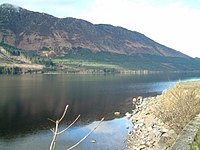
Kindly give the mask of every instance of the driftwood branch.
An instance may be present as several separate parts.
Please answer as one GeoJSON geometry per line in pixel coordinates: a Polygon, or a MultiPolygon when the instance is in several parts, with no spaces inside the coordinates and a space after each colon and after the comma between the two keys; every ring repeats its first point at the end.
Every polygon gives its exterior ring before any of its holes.
{"type": "Polygon", "coordinates": [[[50,121],[55,123],[56,125],[55,124],[55,129],[52,130],[53,129],[49,129],[52,131],[53,135],[53,138],[50,145],[49,150],[55,150],[56,141],[58,130],[59,124],[63,119],[64,118],[67,111],[68,106],[67,104],[62,115],[60,119],[55,121],[51,119],[48,118],[49,121],[50,119],[50,121]]]}
{"type": "Polygon", "coordinates": [[[55,131],[53,131],[53,138],[50,145],[50,150],[55,150],[56,139],[58,130],[59,122],[57,119],[56,124],[55,131]]]}
{"type": "MultiPolygon", "coordinates": [[[[62,115],[63,116],[59,117],[61,118],[55,121],[51,119],[48,118],[48,120],[54,123],[55,123],[55,128],[49,130],[53,133],[53,137],[52,140],[50,144],[49,150],[55,150],[56,144],[56,142],[57,136],[63,133],[68,130],[71,126],[75,124],[76,122],[80,117],[80,115],[78,115],[76,119],[67,127],[61,131],[58,130],[59,126],[59,124],[64,118],[66,114],[68,107],[68,106],[67,104],[62,115]]],[[[75,144],[66,150],[70,150],[72,149],[78,145],[83,141],[93,132],[94,132],[94,129],[95,131],[104,119],[103,117],[96,127],[92,130],[80,140],[75,144]]]]}
{"type": "Polygon", "coordinates": [[[57,123],[55,121],[49,118],[48,119],[48,120],[54,123],[57,123]]]}
{"type": "Polygon", "coordinates": [[[104,119],[103,117],[96,127],[92,130],[80,140],[74,145],[67,149],[68,150],[70,150],[76,147],[77,146],[87,138],[91,133],[95,131],[104,119]]]}
{"type": "Polygon", "coordinates": [[[78,116],[68,127],[57,133],[57,135],[61,134],[67,130],[73,125],[74,125],[76,121],[80,118],[80,115],[78,115],[78,116]]]}
{"type": "Polygon", "coordinates": [[[66,105],[65,109],[61,117],[58,121],[59,122],[61,122],[64,117],[65,117],[68,107],[68,105],[66,105]]]}
{"type": "Polygon", "coordinates": [[[52,131],[50,132],[54,133],[54,128],[49,130],[52,131]]]}

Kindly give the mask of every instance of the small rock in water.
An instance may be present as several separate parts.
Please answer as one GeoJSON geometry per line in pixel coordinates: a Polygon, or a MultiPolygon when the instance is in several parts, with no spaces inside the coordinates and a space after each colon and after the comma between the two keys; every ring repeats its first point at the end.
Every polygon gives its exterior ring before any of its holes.
{"type": "Polygon", "coordinates": [[[96,143],[96,140],[92,139],[91,141],[90,139],[90,143],[96,143]]]}
{"type": "Polygon", "coordinates": [[[119,116],[120,114],[120,112],[114,112],[115,117],[116,116],[119,116]]]}
{"type": "Polygon", "coordinates": [[[135,104],[137,100],[138,99],[134,98],[132,99],[133,103],[134,104],[135,104]]]}
{"type": "Polygon", "coordinates": [[[124,115],[128,118],[132,117],[130,116],[132,115],[128,112],[124,115]]]}
{"type": "Polygon", "coordinates": [[[142,104],[143,100],[143,99],[140,95],[137,99],[138,104],[142,104]]]}

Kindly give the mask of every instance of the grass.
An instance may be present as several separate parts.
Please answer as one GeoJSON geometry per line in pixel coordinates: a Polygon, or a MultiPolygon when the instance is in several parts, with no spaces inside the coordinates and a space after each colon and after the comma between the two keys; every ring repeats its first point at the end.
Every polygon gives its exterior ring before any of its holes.
{"type": "MultiPolygon", "coordinates": [[[[59,71],[68,73],[71,72],[86,72],[115,73],[130,71],[147,71],[145,70],[152,71],[192,71],[199,70],[200,61],[196,59],[186,58],[179,58],[167,57],[143,54],[143,55],[138,54],[132,55],[119,54],[115,53],[105,52],[101,51],[96,53],[91,50],[84,48],[79,47],[75,48],[63,48],[61,52],[62,55],[55,55],[50,58],[44,57],[41,53],[42,51],[36,52],[38,51],[28,51],[17,48],[4,43],[0,41],[0,48],[2,47],[7,51],[3,53],[0,50],[0,63],[7,63],[11,64],[15,63],[19,64],[24,63],[33,63],[45,65],[51,72],[52,68],[55,72],[59,71]]],[[[44,48],[43,51],[48,51],[48,48],[44,48]]],[[[45,72],[49,70],[43,71],[45,72]]]]}
{"type": "Polygon", "coordinates": [[[191,150],[200,150],[200,131],[199,129],[194,140],[191,146],[191,150]]]}
{"type": "Polygon", "coordinates": [[[195,81],[191,82],[185,82],[177,83],[175,86],[168,90],[164,92],[163,93],[162,95],[158,97],[159,99],[156,104],[155,104],[150,108],[153,113],[158,117],[165,123],[175,130],[177,134],[179,134],[181,130],[185,127],[187,123],[191,120],[199,113],[200,113],[200,81],[195,81]]]}
{"type": "Polygon", "coordinates": [[[121,67],[117,65],[107,63],[103,63],[90,61],[79,59],[70,59],[72,58],[67,59],[63,58],[65,59],[52,59],[53,63],[57,63],[65,65],[70,66],[81,68],[88,69],[102,69],[106,68],[110,69],[113,68],[117,69],[121,69],[121,67]]]}

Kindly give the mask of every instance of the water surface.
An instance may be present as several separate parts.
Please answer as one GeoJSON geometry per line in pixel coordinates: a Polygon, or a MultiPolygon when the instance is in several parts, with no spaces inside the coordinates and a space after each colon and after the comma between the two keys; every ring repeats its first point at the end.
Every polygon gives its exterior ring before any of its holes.
{"type": "Polygon", "coordinates": [[[14,149],[18,150],[33,149],[48,149],[51,138],[50,128],[54,125],[46,119],[49,118],[58,118],[62,113],[65,106],[69,104],[69,109],[64,122],[61,127],[62,128],[71,121],[79,114],[81,114],[81,118],[78,123],[59,138],[57,144],[58,145],[57,149],[65,149],[70,145],[72,145],[93,128],[103,116],[105,120],[102,124],[87,140],[80,144],[80,146],[76,149],[125,149],[124,141],[126,140],[127,134],[132,124],[125,118],[117,118],[112,114],[116,111],[124,113],[131,110],[131,99],[134,97],[141,96],[145,97],[160,94],[163,90],[172,86],[177,82],[183,80],[194,80],[199,79],[200,75],[198,74],[193,74],[185,73],[183,74],[162,74],[140,75],[39,75],[5,76],[0,76],[0,149],[3,150],[14,149]],[[90,139],[95,139],[97,143],[90,143],[90,139]]]}

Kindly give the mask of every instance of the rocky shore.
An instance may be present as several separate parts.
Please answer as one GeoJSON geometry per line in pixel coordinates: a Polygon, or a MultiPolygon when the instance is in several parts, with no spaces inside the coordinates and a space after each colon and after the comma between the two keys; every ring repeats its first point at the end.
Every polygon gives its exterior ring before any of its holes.
{"type": "Polygon", "coordinates": [[[130,113],[126,113],[126,117],[130,119],[133,123],[133,130],[129,134],[127,141],[127,150],[167,150],[171,149],[178,136],[186,125],[198,114],[200,113],[200,82],[196,81],[197,82],[178,83],[173,87],[164,92],[160,95],[153,97],[141,98],[143,97],[134,98],[132,99],[133,111],[130,113]]]}
{"type": "Polygon", "coordinates": [[[129,133],[129,137],[127,143],[127,150],[145,150],[149,149],[156,150],[164,150],[169,149],[172,142],[176,139],[177,135],[174,130],[170,129],[170,127],[165,124],[158,118],[153,114],[151,112],[148,105],[152,105],[156,103],[156,97],[150,97],[146,98],[138,97],[137,99],[133,97],[133,105],[134,109],[132,114],[126,112],[126,116],[134,123],[133,130],[129,133]]]}

